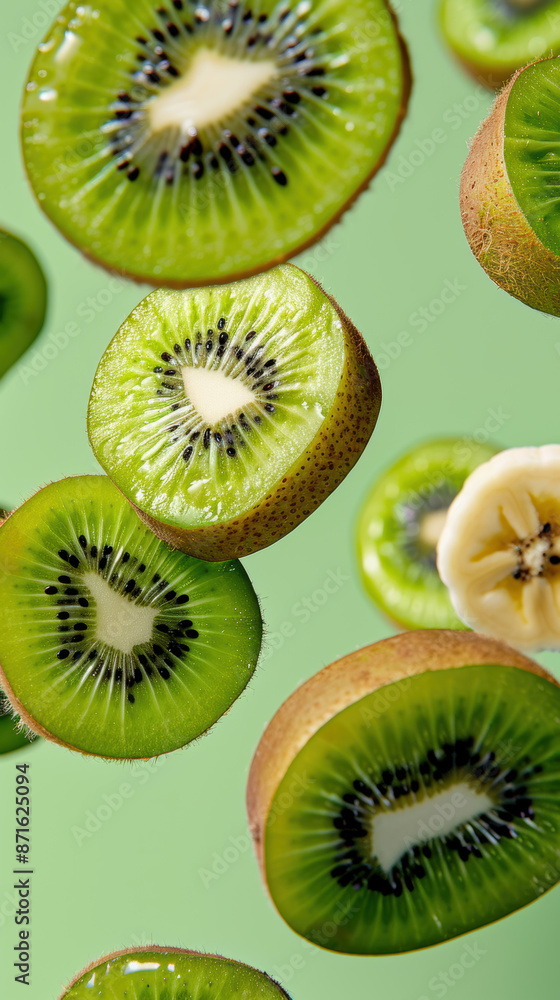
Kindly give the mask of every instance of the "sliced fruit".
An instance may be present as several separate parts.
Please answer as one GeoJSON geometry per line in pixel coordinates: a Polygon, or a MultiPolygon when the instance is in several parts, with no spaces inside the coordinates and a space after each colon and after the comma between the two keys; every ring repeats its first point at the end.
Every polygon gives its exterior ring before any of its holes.
{"type": "Polygon", "coordinates": [[[360,456],[374,428],[380,407],[381,388],[377,369],[360,334],[338,306],[304,271],[286,264],[264,275],[228,285],[182,293],[162,290],[151,293],[130,315],[111,342],[98,367],[90,400],[87,426],[96,458],[155,533],[173,545],[200,558],[217,561],[247,555],[283,537],[312,513],[345,477],[360,456]]]}
{"type": "Polygon", "coordinates": [[[7,518],[0,528],[0,681],[14,709],[31,730],[69,748],[108,758],[149,758],[185,745],[206,731],[226,711],[244,689],[254,671],[260,647],[262,627],[257,597],[240,563],[210,566],[170,549],[147,529],[107,477],[86,476],[63,480],[43,489],[7,518]]]}
{"type": "Polygon", "coordinates": [[[440,10],[440,25],[445,39],[462,64],[479,80],[493,89],[498,89],[516,70],[537,58],[560,52],[560,0],[442,0],[440,10]]]}
{"type": "Polygon", "coordinates": [[[63,993],[60,1000],[130,1000],[214,1000],[221,997],[230,1000],[289,1000],[288,994],[266,974],[239,962],[214,955],[199,953],[171,947],[150,946],[143,948],[126,950],[114,953],[89,966],[77,976],[63,993]]]}
{"type": "Polygon", "coordinates": [[[13,717],[4,695],[0,689],[0,755],[31,746],[34,740],[22,726],[19,719],[13,717]]]}
{"type": "Polygon", "coordinates": [[[488,444],[479,444],[466,438],[449,438],[426,442],[412,449],[380,477],[370,492],[361,511],[358,528],[358,554],[362,580],[370,597],[392,620],[406,628],[464,628],[463,624],[453,611],[447,590],[440,579],[436,566],[436,548],[450,504],[473,469],[496,453],[496,448],[488,444]]]}
{"type": "Polygon", "coordinates": [[[461,177],[461,212],[466,235],[474,255],[496,284],[531,307],[555,315],[560,315],[560,228],[558,209],[560,202],[560,110],[557,97],[560,84],[560,58],[552,58],[532,65],[518,72],[498,97],[490,114],[474,138],[461,177]]]}
{"type": "Polygon", "coordinates": [[[438,547],[438,570],[449,590],[452,602],[459,617],[476,630],[504,639],[517,648],[532,650],[560,647],[560,445],[508,449],[481,466],[470,476],[451,507],[438,547]]]}
{"type": "Polygon", "coordinates": [[[441,942],[496,920],[538,898],[558,881],[560,866],[560,688],[544,669],[503,644],[469,633],[435,630],[405,633],[355,652],[317,673],[283,704],[264,733],[251,767],[247,797],[249,817],[262,873],[275,906],[292,929],[312,942],[333,951],[356,954],[400,953],[441,942]]]}
{"type": "Polygon", "coordinates": [[[63,8],[36,54],[27,83],[22,110],[22,135],[25,166],[38,202],[62,233],[85,253],[108,268],[153,284],[182,287],[224,280],[257,272],[285,260],[319,238],[368,184],[385,159],[405,113],[410,87],[409,58],[386,0],[285,0],[260,0],[256,7],[243,0],[165,1],[100,0],[93,6],[72,1],[63,8]]]}
{"type": "Polygon", "coordinates": [[[0,229],[0,378],[16,362],[40,333],[45,320],[47,300],[47,286],[45,276],[41,267],[35,256],[26,244],[11,233],[0,229]]]}

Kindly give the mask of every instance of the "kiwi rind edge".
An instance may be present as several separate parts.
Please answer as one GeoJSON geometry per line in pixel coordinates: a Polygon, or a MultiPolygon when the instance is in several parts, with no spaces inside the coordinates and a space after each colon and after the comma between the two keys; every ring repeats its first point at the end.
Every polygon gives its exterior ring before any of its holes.
{"type": "Polygon", "coordinates": [[[427,629],[408,632],[380,641],[348,655],[324,668],[299,687],[281,706],[264,732],[253,758],[249,775],[246,799],[249,824],[262,877],[266,885],[263,833],[275,794],[288,768],[302,748],[327,721],[350,705],[386,685],[421,673],[470,665],[499,664],[529,671],[560,687],[555,678],[540,665],[503,643],[480,634],[450,630],[427,629]]]}
{"type": "MultiPolygon", "coordinates": [[[[265,272],[273,267],[286,262],[322,240],[330,230],[354,204],[357,200],[369,187],[376,174],[383,167],[400,132],[402,124],[407,114],[413,79],[409,52],[407,44],[401,33],[397,16],[391,5],[389,0],[383,0],[393,25],[401,58],[402,86],[401,104],[392,132],[388,137],[384,150],[373,166],[371,171],[347,200],[320,230],[299,246],[274,257],[258,266],[221,277],[220,283],[231,282],[265,272]]],[[[123,268],[112,267],[84,247],[80,246],[64,234],[64,238],[90,262],[111,274],[143,285],[147,284],[155,287],[159,285],[172,289],[183,289],[215,284],[215,279],[211,274],[206,280],[198,277],[194,280],[174,281],[163,276],[160,282],[156,282],[153,274],[135,274],[123,268]]],[[[46,215],[44,203],[38,199],[28,173],[24,152],[23,131],[20,127],[19,142],[26,176],[37,205],[46,215]]],[[[20,106],[20,121],[23,111],[24,93],[20,106]]],[[[49,221],[57,230],[58,228],[47,214],[49,221]]]]}
{"type": "Polygon", "coordinates": [[[194,557],[208,561],[221,561],[241,558],[272,544],[295,528],[319,507],[343,480],[359,459],[375,427],[381,406],[382,391],[379,373],[362,336],[338,304],[311,275],[307,275],[326,297],[336,311],[341,322],[348,355],[331,412],[304,452],[315,456],[315,463],[310,463],[304,474],[296,478],[295,473],[301,469],[301,455],[271,491],[245,513],[221,524],[191,529],[182,529],[157,520],[143,511],[127,497],[137,514],[156,535],[172,546],[194,557]],[[342,441],[347,456],[344,462],[329,461],[329,445],[332,441],[335,428],[337,444],[342,441]],[[297,497],[297,509],[291,512],[290,505],[297,497]],[[344,412],[350,396],[354,404],[344,412]],[[320,462],[332,468],[321,471],[320,462]]]}
{"type": "MultiPolygon", "coordinates": [[[[238,960],[229,959],[215,953],[209,953],[172,946],[167,947],[160,945],[143,945],[121,949],[103,956],[99,959],[91,962],[77,974],[65,988],[59,999],[64,1000],[74,985],[83,977],[106,962],[130,954],[138,954],[144,952],[159,954],[169,954],[192,955],[197,957],[220,960],[227,964],[239,965],[256,972],[261,971],[238,960]]],[[[261,972],[276,986],[281,994],[288,1000],[291,999],[280,984],[266,973],[261,972]]]]}
{"type": "Polygon", "coordinates": [[[560,257],[544,246],[529,224],[514,195],[508,176],[504,156],[504,127],[506,107],[512,87],[527,67],[519,69],[498,96],[489,115],[480,127],[473,140],[461,174],[460,201],[462,222],[469,245],[476,259],[495,283],[510,294],[533,308],[560,317],[560,257]]]}

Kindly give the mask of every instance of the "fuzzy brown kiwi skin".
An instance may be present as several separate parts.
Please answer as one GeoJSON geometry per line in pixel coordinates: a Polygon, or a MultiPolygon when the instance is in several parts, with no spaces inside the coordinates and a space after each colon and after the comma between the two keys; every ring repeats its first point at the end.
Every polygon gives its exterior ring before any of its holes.
{"type": "MultiPolygon", "coordinates": [[[[250,277],[264,272],[291,259],[304,252],[325,237],[330,230],[354,204],[357,200],[369,187],[374,177],[384,165],[399,134],[408,109],[413,80],[410,58],[407,44],[401,33],[397,16],[388,0],[385,0],[388,16],[392,22],[401,56],[402,88],[401,103],[394,127],[383,151],[367,176],[344,204],[317,233],[296,247],[257,266],[222,276],[218,282],[214,273],[208,276],[182,280],[161,278],[158,282],[153,274],[143,274],[130,272],[123,268],[113,267],[97,257],[90,251],[78,245],[63,232],[64,238],[90,262],[112,275],[144,285],[159,286],[179,290],[217,284],[224,284],[250,277]]],[[[37,198],[33,185],[29,183],[35,201],[42,211],[46,214],[44,203],[37,198]]],[[[20,130],[20,143],[25,171],[29,182],[23,148],[23,132],[20,130]]],[[[48,215],[47,216],[52,225],[61,232],[48,215]]],[[[188,247],[185,247],[185,257],[188,261],[188,247]]],[[[20,107],[20,121],[23,110],[23,101],[20,107]]]]}
{"type": "Polygon", "coordinates": [[[383,686],[425,672],[472,665],[497,664],[527,670],[559,686],[554,677],[538,664],[503,643],[475,633],[461,633],[454,630],[419,630],[404,633],[381,641],[350,654],[321,670],[292,694],[279,709],[266,729],[256,750],[249,773],[246,800],[249,823],[262,876],[266,885],[266,872],[264,852],[264,831],[275,794],[288,768],[299,752],[319,728],[345,708],[383,686]]]}
{"type": "MultiPolygon", "coordinates": [[[[223,561],[243,557],[258,551],[285,536],[316,510],[343,480],[360,457],[375,427],[381,404],[382,391],[379,373],[361,335],[333,298],[327,295],[341,320],[348,359],[343,372],[332,412],[306,450],[305,464],[299,458],[275,487],[246,513],[222,524],[192,529],[181,529],[157,520],[141,510],[128,498],[136,512],[154,533],[174,547],[192,556],[207,561],[223,561]]],[[[323,290],[316,280],[312,279],[317,286],[323,290]]]]}
{"type": "Polygon", "coordinates": [[[504,123],[507,104],[513,84],[524,71],[526,67],[516,72],[508,84],[497,97],[490,114],[480,127],[472,142],[461,176],[460,197],[462,223],[472,252],[483,268],[497,285],[531,307],[549,314],[560,316],[560,257],[544,246],[523,214],[511,188],[504,159],[504,123]]]}
{"type": "MultiPolygon", "coordinates": [[[[138,947],[132,947],[119,950],[104,956],[98,960],[92,962],[78,973],[64,990],[59,999],[64,1000],[74,985],[85,975],[105,963],[126,955],[146,953],[171,955],[189,955],[198,957],[222,960],[225,964],[239,965],[254,971],[260,971],[238,960],[229,959],[214,953],[204,953],[190,949],[185,949],[174,946],[168,947],[157,945],[145,945],[138,947]]],[[[277,987],[279,991],[287,1000],[291,1000],[289,994],[273,979],[266,973],[262,973],[277,987]]]]}

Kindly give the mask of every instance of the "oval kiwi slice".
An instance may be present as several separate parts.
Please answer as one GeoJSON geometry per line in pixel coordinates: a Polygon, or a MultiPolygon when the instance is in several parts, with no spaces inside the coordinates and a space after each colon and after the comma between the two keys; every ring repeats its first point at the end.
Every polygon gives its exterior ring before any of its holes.
{"type": "Polygon", "coordinates": [[[440,23],[444,36],[454,53],[468,70],[479,80],[493,89],[497,89],[519,68],[544,55],[557,54],[560,50],[560,0],[442,0],[440,10],[440,23]]]}
{"type": "Polygon", "coordinates": [[[45,276],[39,263],[27,244],[5,230],[0,229],[0,378],[16,362],[40,333],[45,320],[47,300],[47,286],[45,276]]]}
{"type": "Polygon", "coordinates": [[[203,954],[176,948],[150,947],[120,951],[107,956],[91,965],[78,975],[64,991],[60,1000],[104,1000],[194,1000],[214,1000],[221,998],[232,1000],[289,1000],[288,994],[266,974],[239,962],[210,954],[203,954]]]}
{"type": "Polygon", "coordinates": [[[560,56],[536,63],[518,72],[499,95],[490,114],[476,134],[462,172],[461,185],[461,207],[463,223],[472,252],[494,282],[510,294],[532,307],[556,316],[560,315],[560,240],[558,176],[558,153],[560,137],[560,113],[557,96],[560,83],[560,56]]]}
{"type": "Polygon", "coordinates": [[[327,667],[296,691],[278,711],[259,744],[249,776],[248,811],[263,875],[278,912],[297,933],[330,950],[358,954],[397,953],[432,945],[496,920],[538,898],[558,881],[560,868],[560,687],[544,669],[502,644],[471,633],[435,630],[406,633],[363,649],[327,667]]]}
{"type": "Polygon", "coordinates": [[[68,239],[101,264],[151,284],[186,287],[258,272],[297,253],[327,230],[366,185],[384,160],[405,112],[410,86],[409,59],[386,0],[260,0],[256,5],[243,0],[134,0],[98,0],[94,6],[72,1],[63,8],[34,58],[25,92],[22,115],[24,163],[39,204],[68,239]]]}
{"type": "Polygon", "coordinates": [[[474,468],[493,457],[497,449],[488,444],[479,444],[466,438],[450,438],[427,442],[415,447],[383,474],[371,490],[362,509],[358,526],[358,554],[362,579],[368,593],[374,601],[392,620],[406,628],[466,628],[453,610],[447,589],[439,577],[436,565],[436,547],[451,503],[474,468]]]}
{"type": "Polygon", "coordinates": [[[105,476],[88,476],[62,480],[39,491],[0,526],[0,681],[15,711],[32,730],[57,743],[87,753],[110,758],[147,758],[179,748],[202,734],[232,705],[252,676],[260,649],[262,627],[258,601],[243,567],[237,562],[211,566],[172,550],[146,529],[124,498],[105,476]]]}
{"type": "Polygon", "coordinates": [[[337,305],[307,274],[292,265],[283,265],[266,274],[228,285],[186,292],[155,291],[130,314],[102,357],[93,385],[88,414],[89,438],[99,462],[158,536],[202,559],[221,560],[246,555],[278,540],[304,520],[336,488],[357,461],[374,429],[382,397],[378,371],[359,333],[337,305]]]}

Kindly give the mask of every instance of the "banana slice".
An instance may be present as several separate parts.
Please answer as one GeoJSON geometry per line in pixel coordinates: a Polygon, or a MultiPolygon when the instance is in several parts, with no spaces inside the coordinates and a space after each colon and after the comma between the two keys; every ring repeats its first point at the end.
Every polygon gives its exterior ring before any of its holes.
{"type": "Polygon", "coordinates": [[[543,649],[560,648],[560,444],[540,447],[513,448],[501,452],[477,468],[469,477],[450,507],[437,549],[437,563],[439,574],[449,590],[452,603],[458,616],[473,629],[504,640],[520,649],[543,649]]]}

